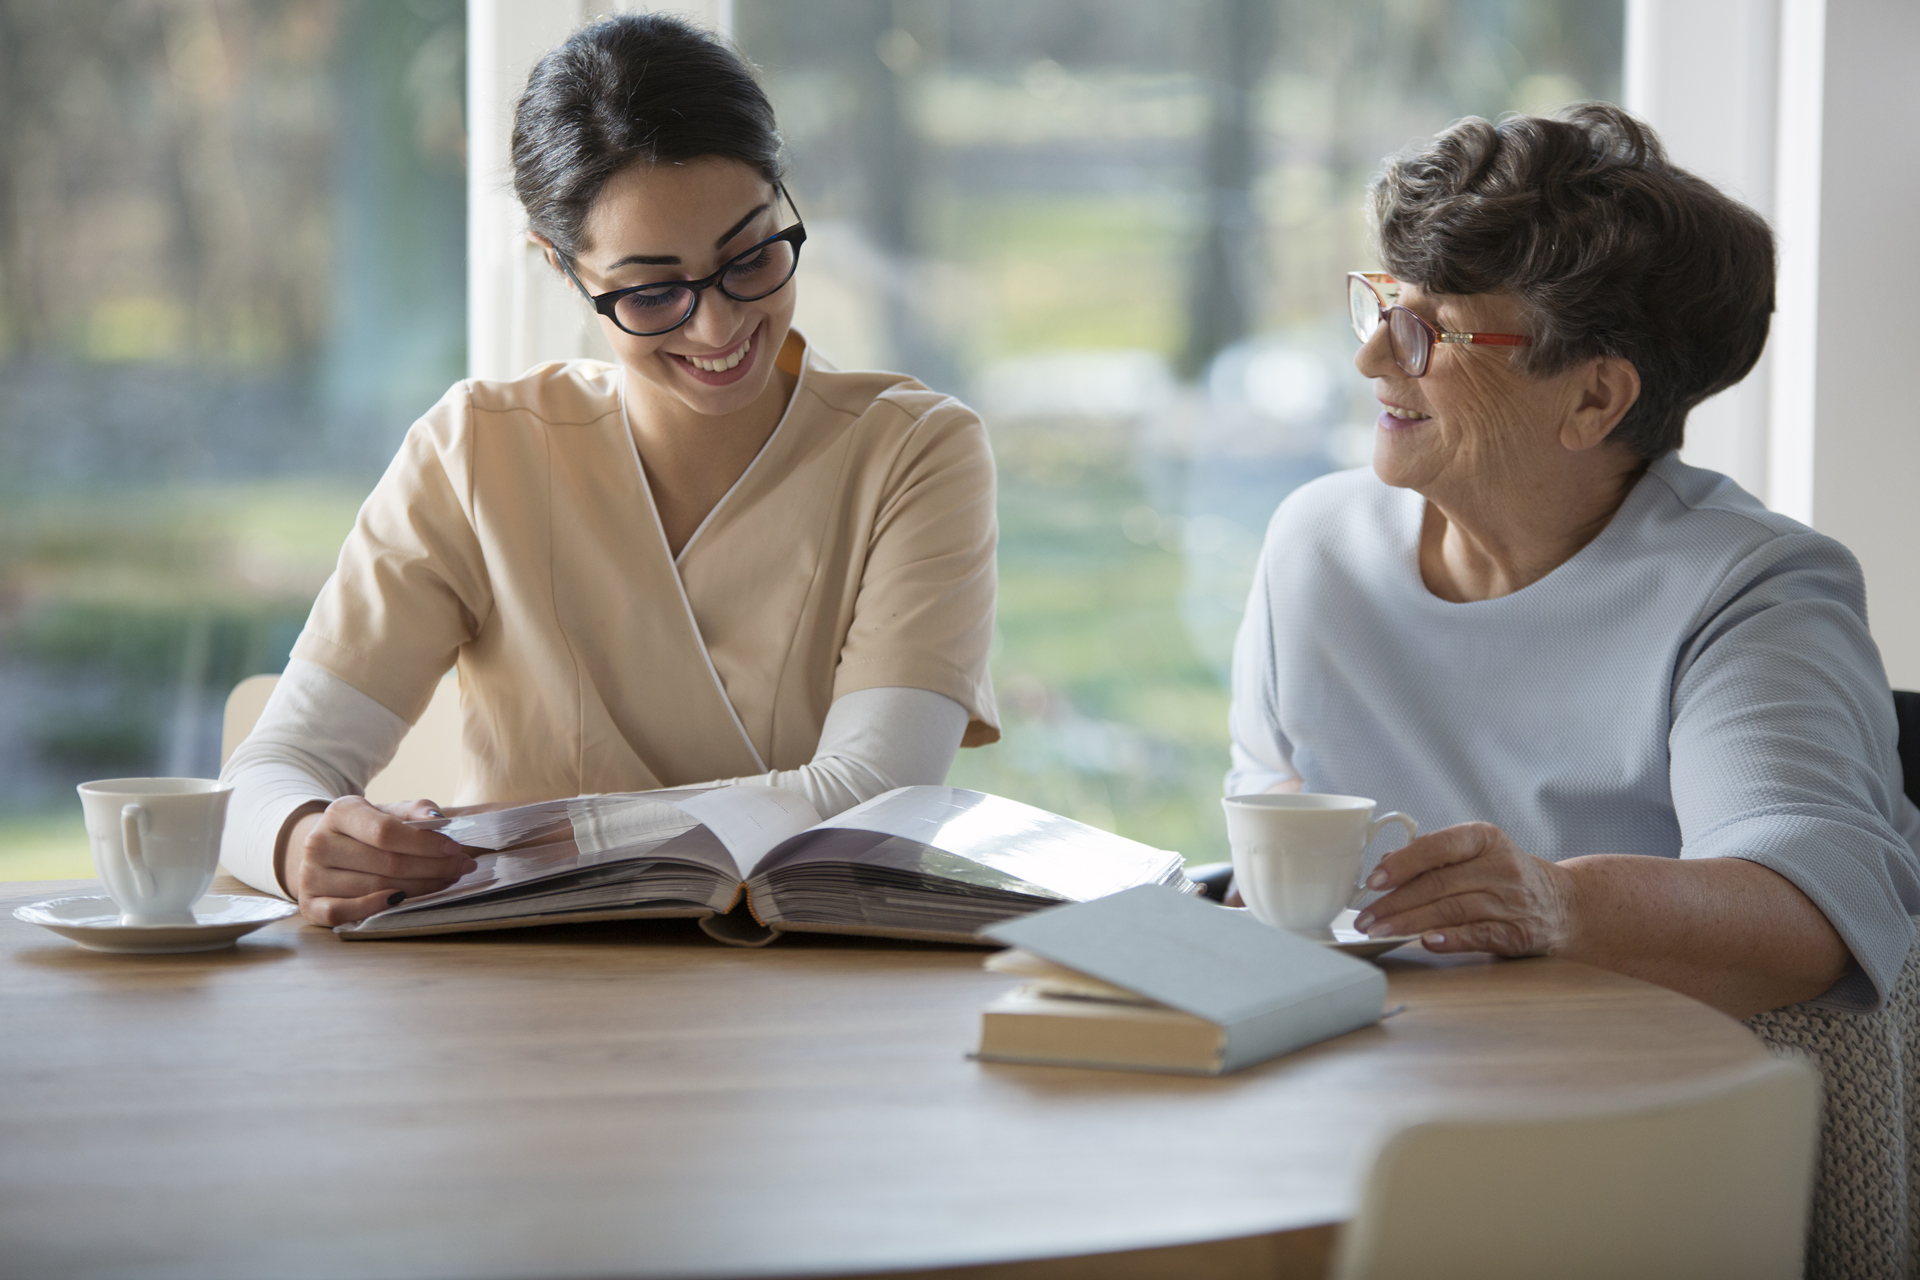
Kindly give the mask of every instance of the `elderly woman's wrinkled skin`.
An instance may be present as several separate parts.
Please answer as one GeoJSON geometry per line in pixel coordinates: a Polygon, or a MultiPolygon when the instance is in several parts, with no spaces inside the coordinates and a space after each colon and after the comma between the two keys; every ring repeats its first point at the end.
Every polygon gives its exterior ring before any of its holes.
{"type": "MultiPolygon", "coordinates": [[[[1510,369],[1512,348],[1438,344],[1425,378],[1410,378],[1392,361],[1383,327],[1355,358],[1384,409],[1426,416],[1411,418],[1384,415],[1376,434],[1374,468],[1385,483],[1418,491],[1430,502],[1420,551],[1423,576],[1434,595],[1457,602],[1509,595],[1552,571],[1604,529],[1645,465],[1639,457],[1605,439],[1639,395],[1639,376],[1626,360],[1594,358],[1556,376],[1529,379],[1510,369]]],[[[1408,285],[1398,301],[1445,331],[1525,332],[1525,312],[1516,298],[1436,296],[1408,285]]]]}
{"type": "MultiPolygon", "coordinates": [[[[1655,982],[1742,1016],[1816,997],[1844,975],[1851,955],[1825,915],[1790,881],[1759,864],[1732,857],[1692,860],[1603,854],[1553,863],[1518,848],[1497,826],[1473,822],[1430,833],[1383,857],[1367,886],[1386,893],[1358,918],[1360,927],[1377,936],[1420,934],[1430,950],[1562,956],[1655,982]]],[[[1422,577],[1432,594],[1455,603],[1491,599],[1525,589],[1571,558],[1606,526],[1645,467],[1643,461],[1606,438],[1640,393],[1638,373],[1624,360],[1596,357],[1550,377],[1526,377],[1511,369],[1512,348],[1439,344],[1425,378],[1409,378],[1394,364],[1383,325],[1355,358],[1384,408],[1376,434],[1374,469],[1386,483],[1420,492],[1428,501],[1419,554],[1422,577]]],[[[1526,332],[1525,310],[1513,297],[1433,295],[1405,286],[1398,300],[1444,331],[1526,332]]]]}

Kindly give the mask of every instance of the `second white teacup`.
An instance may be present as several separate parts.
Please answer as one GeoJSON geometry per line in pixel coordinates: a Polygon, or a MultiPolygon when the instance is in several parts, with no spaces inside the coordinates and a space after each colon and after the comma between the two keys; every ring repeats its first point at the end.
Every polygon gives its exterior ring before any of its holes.
{"type": "Polygon", "coordinates": [[[123,926],[194,925],[193,904],[206,892],[216,871],[230,787],[206,778],[128,778],[85,783],[78,786],[95,865],[120,911],[123,926]]]}
{"type": "Polygon", "coordinates": [[[1385,825],[1396,822],[1404,827],[1410,840],[1419,835],[1418,823],[1403,813],[1391,812],[1375,819],[1373,799],[1343,795],[1266,793],[1224,798],[1235,885],[1256,918],[1269,925],[1304,934],[1325,936],[1334,918],[1349,905],[1357,892],[1364,850],[1385,825]]]}

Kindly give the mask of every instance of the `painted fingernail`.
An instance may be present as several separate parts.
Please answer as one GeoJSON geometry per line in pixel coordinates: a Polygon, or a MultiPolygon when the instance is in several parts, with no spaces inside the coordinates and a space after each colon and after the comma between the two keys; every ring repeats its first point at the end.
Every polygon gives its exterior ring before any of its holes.
{"type": "Polygon", "coordinates": [[[1376,870],[1366,879],[1366,885],[1369,889],[1378,890],[1386,887],[1389,879],[1388,874],[1383,870],[1376,870]]]}
{"type": "Polygon", "coordinates": [[[1424,945],[1433,946],[1440,946],[1446,944],[1446,936],[1442,933],[1431,933],[1424,936],[1422,940],[1424,945]]]}
{"type": "Polygon", "coordinates": [[[1371,911],[1366,911],[1356,917],[1355,927],[1363,932],[1369,929],[1376,919],[1371,911]]]}
{"type": "Polygon", "coordinates": [[[430,817],[437,819],[444,818],[445,815],[438,809],[430,806],[427,811],[430,817]]]}
{"type": "Polygon", "coordinates": [[[386,900],[388,906],[395,906],[400,904],[407,896],[406,891],[396,891],[390,895],[386,900]]]}

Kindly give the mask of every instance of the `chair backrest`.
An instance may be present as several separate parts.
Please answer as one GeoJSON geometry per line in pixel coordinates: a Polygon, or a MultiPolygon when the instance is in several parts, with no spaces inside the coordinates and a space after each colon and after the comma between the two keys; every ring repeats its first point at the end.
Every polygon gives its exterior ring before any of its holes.
{"type": "Polygon", "coordinates": [[[1895,689],[1893,693],[1898,731],[1897,747],[1903,770],[1904,791],[1916,804],[1920,804],[1920,693],[1895,689]]]}
{"type": "Polygon", "coordinates": [[[1801,1056],[1818,1066],[1824,1081],[1820,1147],[1807,1249],[1808,1276],[1906,1277],[1920,1274],[1915,1243],[1920,1241],[1920,947],[1910,951],[1881,1008],[1870,1012],[1833,1008],[1809,1002],[1765,1011],[1743,1021],[1773,1052],[1801,1056]]]}
{"type": "MultiPolygon", "coordinates": [[[[425,798],[451,805],[459,784],[460,728],[457,679],[452,671],[440,682],[425,712],[406,735],[389,766],[367,784],[366,797],[377,804],[425,798]]],[[[277,682],[276,675],[257,675],[241,681],[229,694],[224,713],[221,758],[223,767],[237,745],[253,730],[277,682]]]]}
{"type": "Polygon", "coordinates": [[[1648,1094],[1574,1113],[1457,1117],[1416,1123],[1388,1139],[1369,1174],[1360,1211],[1342,1234],[1333,1275],[1340,1280],[1488,1280],[1685,1277],[1760,1280],[1801,1276],[1821,1092],[1817,1072],[1799,1059],[1773,1059],[1713,1084],[1648,1094]]]}

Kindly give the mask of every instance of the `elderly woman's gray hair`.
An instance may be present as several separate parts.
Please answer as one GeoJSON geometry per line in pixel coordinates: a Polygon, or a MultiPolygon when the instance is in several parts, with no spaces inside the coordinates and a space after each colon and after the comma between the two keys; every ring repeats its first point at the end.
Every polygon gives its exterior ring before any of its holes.
{"type": "Polygon", "coordinates": [[[1701,401],[1745,377],[1764,347],[1774,303],[1774,247],[1770,229],[1758,214],[1669,162],[1653,132],[1611,104],[1587,103],[1568,108],[1555,119],[1515,115],[1496,125],[1470,116],[1426,143],[1394,158],[1372,186],[1369,203],[1382,263],[1397,278],[1432,292],[1463,294],[1510,292],[1526,304],[1532,346],[1514,352],[1515,369],[1548,376],[1589,357],[1621,357],[1634,364],[1642,383],[1640,397],[1610,437],[1648,459],[1680,447],[1687,413],[1701,401]]]}

